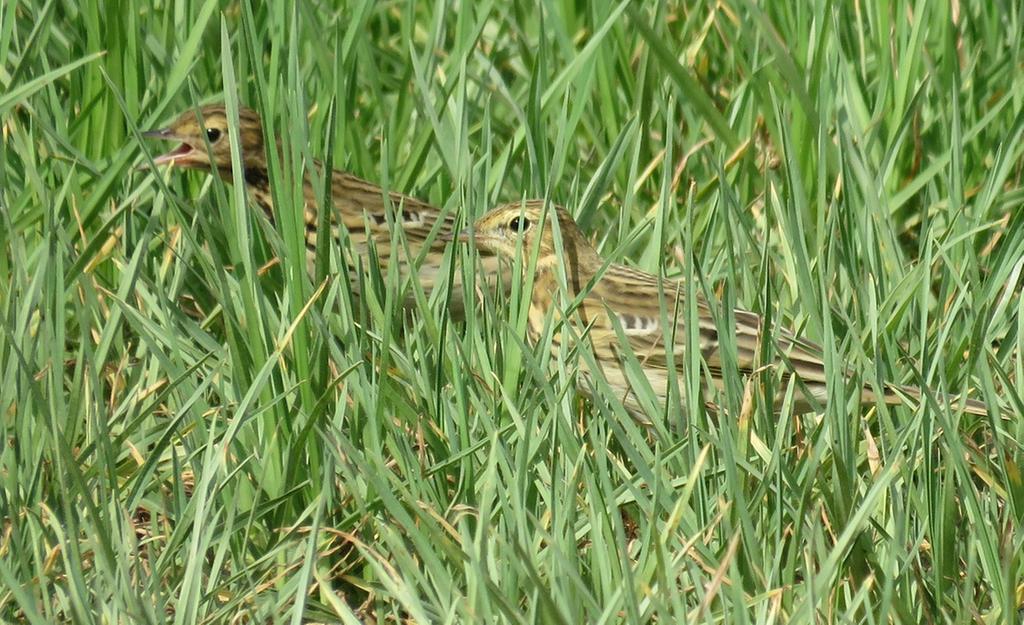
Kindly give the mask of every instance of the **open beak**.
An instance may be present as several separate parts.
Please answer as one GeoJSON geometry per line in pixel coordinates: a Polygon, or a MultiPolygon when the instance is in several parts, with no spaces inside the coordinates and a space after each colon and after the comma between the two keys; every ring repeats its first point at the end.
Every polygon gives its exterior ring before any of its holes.
{"type": "MultiPolygon", "coordinates": [[[[172,150],[153,158],[153,164],[157,166],[170,163],[170,165],[182,160],[187,160],[197,152],[195,147],[186,142],[182,141],[181,144],[172,150]]],[[[143,137],[168,141],[181,140],[174,134],[170,128],[164,128],[145,131],[141,133],[143,137]]],[[[150,168],[149,162],[144,162],[137,167],[138,170],[146,170],[150,168]]],[[[186,162],[185,167],[189,164],[186,162]]]]}

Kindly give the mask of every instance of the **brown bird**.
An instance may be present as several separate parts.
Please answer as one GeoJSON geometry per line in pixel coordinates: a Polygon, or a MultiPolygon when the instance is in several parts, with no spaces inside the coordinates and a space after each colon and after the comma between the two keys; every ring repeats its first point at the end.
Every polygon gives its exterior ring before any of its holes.
{"type": "MultiPolygon", "coordinates": [[[[426,248],[426,252],[417,267],[418,278],[427,296],[441,274],[448,274],[442,262],[446,244],[444,239],[454,231],[454,217],[423,201],[395,192],[386,193],[390,207],[382,187],[335,168],[331,172],[331,197],[333,206],[328,221],[332,241],[340,240],[341,226],[347,229],[355,253],[361,256],[364,268],[369,261],[369,239],[373,241],[383,274],[390,262],[398,262],[403,276],[410,275],[410,269],[426,248]],[[389,217],[403,233],[409,248],[408,256],[400,243],[392,240],[389,217]]],[[[154,164],[214,172],[230,183],[232,179],[232,163],[227,112],[223,104],[202,107],[198,116],[194,110],[186,110],[168,127],[143,133],[146,137],[180,142],[176,148],[153,159],[154,164]]],[[[240,108],[238,130],[245,184],[248,193],[273,224],[277,220],[271,193],[263,130],[260,116],[250,108],[240,108]]],[[[303,208],[308,268],[312,275],[320,227],[317,194],[307,172],[303,185],[305,202],[303,208]]],[[[456,273],[450,309],[458,315],[463,305],[462,289],[456,273]]],[[[497,262],[494,258],[482,260],[497,271],[497,262]]],[[[314,161],[315,168],[323,173],[324,164],[314,161]]],[[[350,268],[353,287],[358,284],[354,271],[350,268]]]]}
{"type": "MultiPolygon", "coordinates": [[[[634,355],[660,406],[664,410],[670,380],[669,363],[678,370],[685,361],[686,322],[685,284],[604,260],[592,247],[565,208],[532,201],[499,206],[479,218],[472,227],[459,233],[459,241],[473,242],[480,251],[496,254],[508,265],[520,254],[524,271],[535,248],[537,255],[529,313],[529,339],[536,344],[550,319],[553,325],[552,354],[556,357],[564,340],[579,346],[579,337],[586,336],[595,362],[612,390],[620,397],[629,413],[642,422],[649,422],[627,373],[628,350],[634,355]],[[580,303],[568,314],[559,307],[558,291],[567,294],[565,301],[580,303]],[[665,327],[658,295],[663,294],[671,327],[665,327]],[[551,225],[556,219],[562,244],[559,251],[551,225]],[[666,336],[673,343],[666,347],[666,336]]],[[[784,368],[782,389],[794,373],[799,380],[794,395],[796,412],[809,412],[825,404],[828,394],[822,348],[781,327],[773,333],[776,350],[781,356],[773,365],[784,368]]],[[[720,336],[706,299],[697,295],[698,347],[715,386],[723,388],[720,336]]],[[[747,376],[759,366],[758,353],[763,321],[757,314],[743,310],[734,310],[737,366],[747,376]]],[[[888,384],[881,398],[887,404],[902,404],[906,397],[921,400],[921,389],[888,384]]],[[[584,356],[579,358],[581,392],[591,394],[590,369],[584,356]]],[[[966,412],[987,415],[985,403],[966,399],[966,412]]],[[[864,403],[875,402],[875,391],[865,386],[860,394],[864,403]]],[[[785,393],[780,391],[773,408],[778,411],[785,393]]]]}

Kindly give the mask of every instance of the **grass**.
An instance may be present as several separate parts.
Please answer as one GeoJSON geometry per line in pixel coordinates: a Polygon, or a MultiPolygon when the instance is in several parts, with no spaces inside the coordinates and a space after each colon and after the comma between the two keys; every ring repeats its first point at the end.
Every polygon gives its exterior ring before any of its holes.
{"type": "MultiPolygon", "coordinates": [[[[26,0],[0,8],[0,377],[0,620],[36,623],[395,622],[994,623],[1015,621],[1024,603],[1022,336],[1024,83],[1020,9],[1012,3],[667,3],[469,3],[347,2],[336,8],[317,3],[185,2],[136,7],[89,1],[76,5],[26,0]],[[270,230],[235,187],[205,175],[134,171],[149,144],[136,134],[197,103],[218,100],[257,107],[286,148],[271,173],[279,205],[295,205],[303,166],[313,156],[448,208],[467,222],[498,202],[544,196],[568,205],[605,255],[672,276],[717,299],[723,328],[733,304],[755,310],[824,344],[831,372],[850,367],[867,384],[889,379],[982,398],[1005,412],[977,419],[944,404],[858,409],[840,375],[822,415],[775,416],[759,401],[742,411],[746,385],[734,372],[719,403],[739,418],[715,419],[700,408],[698,358],[681,367],[686,423],[648,435],[613,402],[586,402],[573,393],[576,353],[552,362],[525,344],[521,289],[505,304],[486,298],[459,323],[447,317],[443,292],[422,298],[412,315],[401,312],[397,275],[371,275],[375,295],[354,303],[343,281],[306,277],[297,210],[270,230]]],[[[472,272],[472,255],[453,247],[452,271],[472,272]]],[[[764,397],[778,381],[766,374],[753,395],[764,397]]]]}

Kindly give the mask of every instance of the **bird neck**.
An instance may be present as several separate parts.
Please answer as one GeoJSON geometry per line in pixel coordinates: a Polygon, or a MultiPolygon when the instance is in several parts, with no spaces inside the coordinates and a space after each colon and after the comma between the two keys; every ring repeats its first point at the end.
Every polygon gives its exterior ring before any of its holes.
{"type": "MultiPolygon", "coordinates": [[[[274,222],[273,204],[269,181],[269,173],[264,159],[247,156],[243,156],[244,173],[243,178],[246,191],[257,204],[271,222],[274,222]]],[[[232,166],[228,165],[214,167],[215,172],[226,182],[230,184],[234,182],[232,166]]]]}
{"type": "MultiPolygon", "coordinates": [[[[271,223],[275,223],[275,218],[272,194],[270,187],[268,164],[262,148],[255,150],[247,151],[243,156],[244,173],[243,177],[246,189],[271,223]]],[[[313,188],[309,172],[305,171],[303,178],[303,186],[304,196],[308,199],[313,197],[313,188]]],[[[229,183],[233,183],[233,176],[231,166],[217,168],[217,172],[223,180],[229,183]]],[[[320,161],[314,160],[314,167],[321,171],[323,166],[320,161]]],[[[280,144],[278,142],[278,156],[282,156],[280,144]]]]}
{"type": "Polygon", "coordinates": [[[563,288],[569,296],[574,297],[587,289],[597,270],[602,264],[601,257],[584,241],[570,241],[576,237],[566,237],[561,257],[553,253],[545,255],[538,259],[534,272],[534,297],[549,298],[553,292],[563,288]]]}
{"type": "Polygon", "coordinates": [[[245,183],[249,188],[269,191],[269,173],[265,166],[254,165],[256,166],[246,166],[244,176],[245,183]]]}
{"type": "Polygon", "coordinates": [[[563,232],[562,264],[565,270],[565,286],[574,297],[586,288],[602,265],[602,259],[579,232],[563,232]]]}

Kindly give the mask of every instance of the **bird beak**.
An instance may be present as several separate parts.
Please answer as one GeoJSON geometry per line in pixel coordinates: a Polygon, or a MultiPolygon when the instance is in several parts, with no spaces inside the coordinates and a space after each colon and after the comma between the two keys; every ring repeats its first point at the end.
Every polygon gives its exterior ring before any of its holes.
{"type": "Polygon", "coordinates": [[[445,242],[451,242],[455,241],[464,242],[468,242],[471,240],[472,228],[470,227],[456,233],[447,233],[441,236],[440,239],[445,242]]]}
{"type": "Polygon", "coordinates": [[[172,133],[170,128],[164,128],[160,129],[157,129],[145,131],[141,133],[143,137],[147,138],[168,140],[172,138],[172,133]]]}
{"type": "MultiPolygon", "coordinates": [[[[155,129],[141,132],[141,134],[144,138],[157,139],[161,139],[168,140],[170,133],[170,128],[164,128],[162,129],[155,129]]],[[[151,169],[150,163],[147,159],[134,168],[137,171],[146,171],[151,169]]]]}
{"type": "MultiPolygon", "coordinates": [[[[184,140],[180,145],[170,151],[153,157],[153,165],[174,164],[179,160],[185,160],[198,151],[194,147],[184,140]]],[[[179,136],[174,133],[171,128],[162,128],[145,131],[141,133],[143,137],[153,139],[168,141],[181,140],[179,136]]],[[[146,170],[150,169],[150,165],[148,161],[140,164],[136,169],[139,170],[146,170]]]]}

